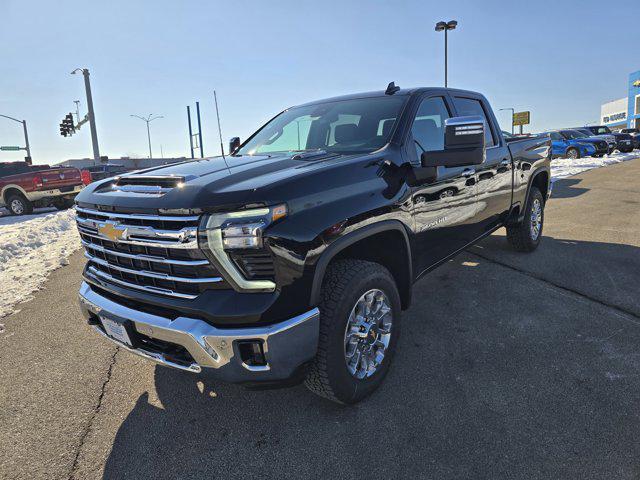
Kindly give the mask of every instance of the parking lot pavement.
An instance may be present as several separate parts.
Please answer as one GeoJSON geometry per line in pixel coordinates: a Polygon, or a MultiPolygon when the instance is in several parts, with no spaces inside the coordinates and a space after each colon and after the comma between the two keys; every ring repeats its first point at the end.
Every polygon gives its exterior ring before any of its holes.
{"type": "Polygon", "coordinates": [[[501,231],[487,239],[479,245],[470,249],[474,253],[520,270],[525,271],[534,276],[634,315],[640,318],[640,159],[586,172],[578,176],[556,181],[551,200],[545,210],[544,242],[540,250],[532,255],[521,255],[509,249],[501,231]]]}
{"type": "Polygon", "coordinates": [[[535,254],[517,256],[508,251],[500,234],[494,235],[432,273],[414,287],[414,305],[403,315],[403,330],[393,367],[379,391],[356,407],[342,407],[313,396],[301,386],[282,390],[254,391],[159,367],[115,349],[88,333],[75,307],[75,294],[82,257],[75,255],[70,266],[53,273],[47,289],[5,322],[11,338],[0,336],[0,417],[0,477],[13,478],[324,478],[637,478],[640,473],[640,419],[636,408],[640,400],[640,318],[632,292],[640,277],[640,223],[633,207],[640,194],[628,179],[640,172],[640,160],[587,173],[555,186],[554,198],[548,203],[544,243],[535,254]],[[4,370],[8,358],[13,368],[4,370]]]}

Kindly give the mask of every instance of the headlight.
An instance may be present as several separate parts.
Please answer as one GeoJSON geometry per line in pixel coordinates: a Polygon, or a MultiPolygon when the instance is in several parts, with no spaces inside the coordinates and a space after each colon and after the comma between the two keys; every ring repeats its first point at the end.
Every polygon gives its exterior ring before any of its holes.
{"type": "Polygon", "coordinates": [[[247,280],[238,269],[229,256],[228,252],[233,250],[260,249],[263,245],[263,232],[269,225],[287,216],[287,206],[282,204],[276,206],[230,212],[209,214],[204,216],[201,222],[199,237],[200,246],[225,278],[239,290],[270,291],[275,290],[275,282],[268,280],[247,280]]]}

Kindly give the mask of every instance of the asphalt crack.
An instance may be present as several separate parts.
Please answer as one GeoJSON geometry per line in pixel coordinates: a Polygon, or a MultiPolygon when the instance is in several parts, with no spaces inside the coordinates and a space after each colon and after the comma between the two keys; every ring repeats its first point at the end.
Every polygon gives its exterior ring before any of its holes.
{"type": "Polygon", "coordinates": [[[614,310],[619,314],[625,317],[631,317],[633,323],[640,325],[640,317],[635,313],[622,307],[606,302],[588,295],[583,292],[571,288],[554,282],[534,273],[524,270],[522,270],[509,264],[486,256],[481,254],[476,251],[466,250],[467,253],[474,255],[488,261],[542,282],[568,293],[583,298],[607,308],[614,310]]]}
{"type": "Polygon", "coordinates": [[[78,467],[80,455],[83,449],[86,440],[91,430],[94,420],[100,411],[105,394],[107,386],[111,378],[116,361],[116,356],[119,351],[117,346],[111,358],[104,382],[102,384],[100,392],[95,406],[87,424],[83,430],[81,435],[79,444],[76,451],[73,464],[68,476],[68,480],[74,480],[78,467]]]}

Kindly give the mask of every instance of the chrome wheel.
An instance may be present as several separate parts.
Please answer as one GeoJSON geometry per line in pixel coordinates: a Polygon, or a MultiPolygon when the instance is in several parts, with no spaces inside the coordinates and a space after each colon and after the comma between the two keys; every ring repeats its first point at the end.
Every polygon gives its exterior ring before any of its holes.
{"type": "Polygon", "coordinates": [[[351,312],[345,329],[344,342],[345,361],[348,369],[352,376],[359,379],[370,377],[378,370],[383,360],[391,339],[391,331],[393,319],[392,311],[388,297],[384,292],[378,289],[372,289],[363,294],[356,303],[351,312]]]}
{"type": "Polygon", "coordinates": [[[572,148],[568,150],[567,155],[568,158],[573,160],[578,158],[578,152],[577,150],[572,148]]]}
{"type": "Polygon", "coordinates": [[[542,222],[542,206],[540,200],[537,198],[533,200],[531,210],[530,223],[530,227],[531,239],[535,241],[537,240],[541,230],[542,222]]]}
{"type": "Polygon", "coordinates": [[[443,199],[453,197],[455,192],[453,189],[446,189],[439,194],[439,199],[443,199]]]}
{"type": "Polygon", "coordinates": [[[22,201],[18,199],[13,199],[10,205],[11,209],[11,210],[14,214],[18,215],[22,215],[24,212],[24,205],[22,201]]]}

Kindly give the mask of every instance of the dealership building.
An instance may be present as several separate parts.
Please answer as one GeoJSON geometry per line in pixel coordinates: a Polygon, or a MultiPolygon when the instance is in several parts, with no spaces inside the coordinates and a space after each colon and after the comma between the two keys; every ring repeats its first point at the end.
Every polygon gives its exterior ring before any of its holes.
{"type": "Polygon", "coordinates": [[[606,103],[601,106],[601,116],[600,118],[601,124],[606,125],[613,130],[619,130],[625,128],[636,128],[640,129],[640,70],[630,74],[628,82],[628,93],[626,97],[606,103]]]}

